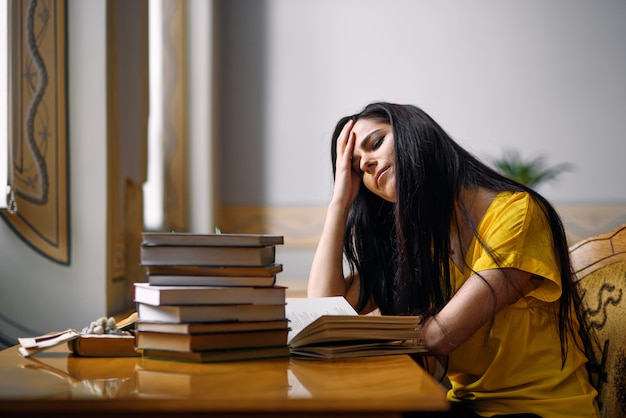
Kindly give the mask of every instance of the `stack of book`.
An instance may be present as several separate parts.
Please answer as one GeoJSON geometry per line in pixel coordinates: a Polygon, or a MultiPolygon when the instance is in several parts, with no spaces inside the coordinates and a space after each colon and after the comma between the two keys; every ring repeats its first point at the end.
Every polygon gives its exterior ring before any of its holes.
{"type": "Polygon", "coordinates": [[[144,233],[141,248],[141,262],[147,272],[147,283],[135,283],[135,301],[137,305],[136,346],[143,352],[143,357],[201,362],[224,361],[280,357],[289,356],[287,341],[289,329],[285,308],[287,288],[276,285],[276,275],[282,271],[282,265],[276,263],[275,246],[283,244],[283,236],[260,234],[201,234],[179,233],[144,233]]]}

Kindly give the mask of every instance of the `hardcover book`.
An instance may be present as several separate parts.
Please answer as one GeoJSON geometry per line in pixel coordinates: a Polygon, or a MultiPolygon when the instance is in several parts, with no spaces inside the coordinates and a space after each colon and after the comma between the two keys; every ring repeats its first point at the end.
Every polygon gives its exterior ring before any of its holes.
{"type": "Polygon", "coordinates": [[[178,233],[142,232],[142,246],[205,246],[228,247],[232,246],[239,247],[272,246],[284,244],[284,237],[279,235],[263,234],[206,234],[184,233],[178,233]]]}
{"type": "Polygon", "coordinates": [[[78,356],[91,357],[131,357],[139,355],[135,347],[135,336],[131,335],[95,335],[90,334],[86,335],[82,335],[78,338],[68,341],[68,347],[72,353],[78,356]]]}
{"type": "Polygon", "coordinates": [[[280,320],[268,321],[208,322],[200,323],[172,323],[156,322],[138,321],[135,325],[136,331],[142,331],[181,334],[199,334],[215,332],[240,332],[249,331],[272,330],[288,329],[288,322],[285,318],[280,320]]]}
{"type": "Polygon", "coordinates": [[[135,349],[135,337],[131,335],[116,335],[106,334],[100,335],[86,334],[82,334],[78,331],[73,329],[69,329],[63,332],[47,334],[42,336],[31,338],[18,338],[20,345],[19,352],[25,357],[31,356],[39,352],[50,349],[60,344],[67,343],[68,349],[75,355],[89,357],[118,357],[137,356],[138,354],[135,349]]]}
{"type": "Polygon", "coordinates": [[[229,266],[187,265],[181,265],[174,264],[170,265],[146,265],[147,275],[180,275],[201,276],[254,277],[274,277],[283,270],[283,264],[272,264],[265,266],[229,266]]]}
{"type": "Polygon", "coordinates": [[[138,317],[142,321],[177,323],[243,321],[281,320],[286,318],[285,313],[285,303],[279,304],[257,305],[250,304],[234,305],[190,305],[168,306],[154,306],[142,303],[138,303],[138,317]]]}
{"type": "Polygon", "coordinates": [[[140,248],[141,263],[144,265],[202,265],[225,266],[263,266],[274,264],[275,260],[275,246],[239,247],[195,246],[141,246],[140,248]]]}
{"type": "Polygon", "coordinates": [[[271,264],[267,266],[238,267],[208,266],[154,265],[146,266],[148,283],[158,285],[183,286],[274,286],[276,279],[276,275],[283,270],[282,264],[271,264]]]}
{"type": "Polygon", "coordinates": [[[283,345],[286,346],[288,329],[278,330],[247,331],[245,332],[230,332],[195,334],[178,334],[151,332],[137,332],[136,337],[136,343],[138,348],[143,349],[154,349],[176,351],[196,351],[219,350],[266,347],[283,345]]]}
{"type": "Polygon", "coordinates": [[[215,304],[221,305],[234,304],[281,304],[285,302],[285,296],[286,288],[281,286],[267,287],[225,287],[203,286],[162,286],[144,283],[135,283],[135,301],[141,303],[157,306],[162,305],[192,305],[215,304]]]}
{"type": "Polygon", "coordinates": [[[246,287],[269,287],[275,285],[276,281],[276,276],[261,276],[257,277],[251,276],[219,276],[197,275],[169,275],[149,274],[147,277],[148,283],[152,285],[175,286],[210,286],[237,287],[241,286],[246,287]]]}

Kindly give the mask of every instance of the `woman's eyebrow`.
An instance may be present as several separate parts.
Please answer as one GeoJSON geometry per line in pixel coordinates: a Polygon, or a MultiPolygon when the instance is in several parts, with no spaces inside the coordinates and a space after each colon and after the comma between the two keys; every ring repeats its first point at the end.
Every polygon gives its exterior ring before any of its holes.
{"type": "Polygon", "coordinates": [[[359,144],[359,148],[363,149],[368,140],[369,140],[374,136],[381,132],[382,130],[383,129],[378,129],[371,132],[363,138],[363,139],[359,144]]]}

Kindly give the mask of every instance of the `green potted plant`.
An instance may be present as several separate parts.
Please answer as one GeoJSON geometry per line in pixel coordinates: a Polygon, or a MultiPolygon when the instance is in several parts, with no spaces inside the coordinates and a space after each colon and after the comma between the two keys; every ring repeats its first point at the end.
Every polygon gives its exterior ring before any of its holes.
{"type": "Polygon", "coordinates": [[[554,179],[563,172],[572,169],[571,164],[563,163],[551,166],[547,166],[545,156],[542,155],[535,157],[524,159],[518,150],[505,150],[500,158],[494,160],[495,169],[501,174],[518,182],[529,187],[535,187],[540,184],[554,179]]]}

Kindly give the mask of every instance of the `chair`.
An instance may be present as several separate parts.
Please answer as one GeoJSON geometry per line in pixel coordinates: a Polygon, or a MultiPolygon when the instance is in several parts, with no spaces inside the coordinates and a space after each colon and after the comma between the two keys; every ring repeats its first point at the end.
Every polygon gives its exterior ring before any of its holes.
{"type": "Polygon", "coordinates": [[[573,267],[582,293],[586,319],[597,334],[599,346],[597,357],[600,362],[598,373],[591,376],[599,391],[598,401],[603,418],[626,417],[626,242],[626,223],[613,231],[583,240],[569,248],[573,267]]]}

